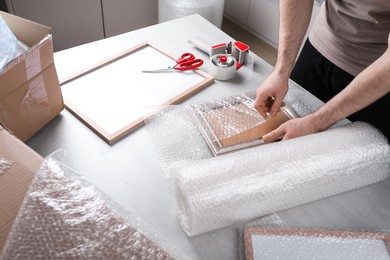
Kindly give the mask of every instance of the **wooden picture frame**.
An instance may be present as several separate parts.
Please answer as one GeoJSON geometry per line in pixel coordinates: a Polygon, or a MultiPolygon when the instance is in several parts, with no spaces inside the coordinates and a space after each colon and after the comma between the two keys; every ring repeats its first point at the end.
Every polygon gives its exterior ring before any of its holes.
{"type": "Polygon", "coordinates": [[[282,107],[280,112],[275,117],[271,117],[265,121],[258,112],[253,107],[254,98],[252,104],[239,103],[236,99],[229,100],[232,96],[226,98],[225,102],[217,101],[211,101],[207,103],[190,105],[189,108],[192,116],[214,156],[220,155],[258,145],[263,144],[262,136],[275,129],[288,120],[299,117],[292,107],[286,105],[282,107]]]}
{"type": "MultiPolygon", "coordinates": [[[[332,253],[337,254],[343,249],[352,251],[354,248],[354,242],[357,247],[369,250],[370,243],[376,243],[374,249],[383,251],[380,253],[390,257],[390,234],[386,232],[368,231],[355,231],[309,228],[265,227],[245,227],[244,232],[245,260],[270,259],[280,256],[282,251],[288,251],[290,248],[292,252],[288,259],[302,259],[298,254],[306,254],[308,259],[310,255],[310,250],[302,250],[307,248],[315,250],[317,245],[323,251],[325,244],[335,243],[339,246],[336,248],[332,247],[332,253]],[[309,240],[300,241],[301,238],[313,239],[313,243],[305,243],[309,240]],[[290,241],[295,241],[295,246],[285,238],[290,238],[290,241]],[[272,253],[270,253],[269,244],[275,249],[271,249],[272,253]],[[259,255],[266,254],[269,258],[259,255]],[[258,241],[268,241],[265,243],[258,241]],[[256,239],[264,236],[259,240],[256,239]],[[362,247],[359,243],[366,247],[362,247]]],[[[318,259],[328,259],[322,255],[317,254],[318,259]]],[[[352,254],[359,254],[359,252],[354,250],[352,254]]],[[[328,258],[334,259],[335,255],[328,258]]]]}
{"type": "Polygon", "coordinates": [[[76,73],[64,79],[60,83],[63,95],[65,107],[68,110],[108,143],[112,144],[144,124],[144,120],[156,113],[165,105],[177,104],[214,81],[212,76],[199,69],[188,71],[178,71],[158,73],[142,73],[142,70],[174,65],[177,58],[152,43],[147,41],[133,47],[117,55],[76,73]]]}

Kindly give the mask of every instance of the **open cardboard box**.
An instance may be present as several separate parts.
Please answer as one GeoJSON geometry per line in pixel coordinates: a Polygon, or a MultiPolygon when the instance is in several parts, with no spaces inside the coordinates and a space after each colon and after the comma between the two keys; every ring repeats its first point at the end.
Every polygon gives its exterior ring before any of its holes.
{"type": "Polygon", "coordinates": [[[43,158],[23,143],[62,111],[64,106],[59,82],[54,64],[52,37],[50,28],[1,11],[0,14],[17,38],[31,48],[7,64],[0,76],[0,157],[11,162],[11,167],[5,170],[0,177],[0,252],[4,245],[12,225],[36,172],[43,162],[43,158]]]}
{"type": "Polygon", "coordinates": [[[25,52],[7,64],[0,76],[0,123],[10,132],[23,141],[27,140],[63,110],[64,106],[58,78],[54,63],[53,52],[53,46],[51,28],[36,23],[5,12],[0,12],[0,14],[14,34],[18,40],[29,46],[29,50],[25,52]]]}
{"type": "Polygon", "coordinates": [[[12,135],[6,130],[0,126],[0,157],[10,162],[11,166],[0,175],[0,253],[6,241],[12,225],[32,181],[37,171],[45,159],[31,149],[19,139],[12,135]]]}

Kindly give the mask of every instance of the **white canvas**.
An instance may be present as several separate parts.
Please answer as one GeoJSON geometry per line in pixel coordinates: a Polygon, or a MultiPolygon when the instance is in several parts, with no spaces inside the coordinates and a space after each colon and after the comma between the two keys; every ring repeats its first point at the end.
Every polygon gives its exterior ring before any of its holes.
{"type": "Polygon", "coordinates": [[[62,90],[66,107],[74,113],[91,127],[96,130],[109,142],[121,133],[130,131],[144,121],[144,119],[157,105],[172,104],[182,98],[212,81],[212,77],[199,71],[177,71],[157,73],[143,73],[142,70],[171,66],[175,64],[175,60],[150,44],[146,44],[141,47],[115,61],[90,72],[63,85],[62,90]]]}

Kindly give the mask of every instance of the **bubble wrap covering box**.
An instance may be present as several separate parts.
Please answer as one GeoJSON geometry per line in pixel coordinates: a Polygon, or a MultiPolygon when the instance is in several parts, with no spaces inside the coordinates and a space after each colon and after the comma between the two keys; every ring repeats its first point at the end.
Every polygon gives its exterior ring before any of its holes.
{"type": "MultiPolygon", "coordinates": [[[[377,129],[363,122],[356,122],[311,135],[289,140],[252,147],[220,156],[213,157],[187,110],[179,107],[169,107],[146,123],[160,160],[163,172],[174,186],[180,222],[187,235],[192,236],[279,211],[291,207],[357,188],[383,180],[388,177],[390,170],[390,147],[387,140],[377,129]]],[[[301,106],[295,109],[302,117],[304,113],[301,106]]]]}
{"type": "Polygon", "coordinates": [[[92,185],[58,161],[50,157],[45,159],[44,163],[39,170],[33,182],[14,223],[10,234],[0,255],[0,260],[17,259],[126,259],[188,259],[180,253],[136,218],[128,214],[119,214],[117,208],[112,207],[113,203],[108,200],[92,185]]]}

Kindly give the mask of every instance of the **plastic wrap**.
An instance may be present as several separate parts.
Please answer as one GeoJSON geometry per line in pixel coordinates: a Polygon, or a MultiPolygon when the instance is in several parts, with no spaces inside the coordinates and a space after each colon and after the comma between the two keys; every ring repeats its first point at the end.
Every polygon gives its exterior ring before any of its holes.
{"type": "MultiPolygon", "coordinates": [[[[352,123],[315,134],[280,142],[257,146],[214,157],[187,109],[171,107],[163,111],[146,124],[156,147],[163,171],[166,177],[171,177],[176,198],[180,222],[187,235],[192,236],[265,215],[298,205],[357,188],[383,180],[388,177],[390,170],[390,146],[381,132],[368,124],[361,122],[352,123]]],[[[311,109],[301,102],[299,92],[287,97],[286,102],[290,104],[301,117],[311,109]]]]}
{"type": "Polygon", "coordinates": [[[12,166],[12,162],[0,156],[0,176],[4,173],[5,173],[7,169],[8,169],[12,166]]]}
{"type": "Polygon", "coordinates": [[[0,49],[0,72],[2,71],[4,67],[7,63],[15,58],[17,54],[17,40],[16,38],[2,17],[0,15],[0,38],[1,42],[0,49]]]}
{"type": "Polygon", "coordinates": [[[390,172],[390,148],[385,138],[379,131],[365,123],[358,122],[316,134],[248,149],[239,153],[234,153],[219,157],[205,160],[177,169],[177,197],[180,221],[187,234],[192,236],[226,226],[238,222],[279,211],[287,208],[336,194],[380,181],[386,178],[390,172]]]}
{"type": "Polygon", "coordinates": [[[244,260],[246,259],[245,252],[245,242],[246,242],[248,247],[248,242],[249,241],[245,241],[244,234],[245,229],[249,228],[258,227],[266,227],[264,226],[273,227],[286,227],[285,223],[280,217],[277,213],[274,213],[261,218],[256,219],[244,224],[242,228],[239,229],[239,260],[244,260]]]}
{"type": "Polygon", "coordinates": [[[28,49],[28,47],[23,43],[18,40],[10,29],[7,24],[1,16],[0,17],[0,43],[1,41],[0,48],[0,73],[2,72],[4,67],[11,61],[17,57],[22,53],[28,49]]]}
{"type": "Polygon", "coordinates": [[[160,23],[163,22],[193,14],[199,14],[219,28],[223,27],[222,26],[223,15],[224,5],[224,0],[159,0],[158,7],[158,18],[160,23]]]}
{"type": "Polygon", "coordinates": [[[91,184],[60,162],[57,158],[61,151],[45,159],[35,178],[16,218],[13,226],[0,257],[1,260],[16,259],[187,259],[187,258],[152,231],[138,219],[130,214],[122,212],[91,184]]]}
{"type": "MultiPolygon", "coordinates": [[[[193,104],[186,106],[167,106],[159,112],[145,121],[147,131],[152,140],[156,150],[164,176],[168,178],[172,176],[175,172],[173,170],[201,160],[213,157],[213,154],[200,130],[198,124],[194,118],[192,111],[201,111],[205,108],[219,107],[226,107],[234,113],[238,112],[242,114],[252,116],[254,111],[246,108],[250,107],[256,96],[255,91],[241,94],[229,96],[208,101],[203,103],[193,104]],[[245,104],[245,110],[235,107],[231,107],[232,104],[245,104]]],[[[288,92],[284,101],[290,107],[301,117],[313,111],[313,108],[305,104],[302,100],[303,90],[297,87],[290,87],[288,92]]],[[[229,120],[229,114],[219,120],[230,124],[224,126],[224,136],[229,137],[246,130],[253,126],[257,126],[257,122],[249,121],[247,125],[238,124],[233,120],[229,120]]],[[[257,114],[254,119],[259,119],[257,114]]]]}
{"type": "Polygon", "coordinates": [[[245,249],[245,259],[250,260],[297,259],[301,260],[308,259],[329,259],[336,260],[353,259],[357,260],[376,259],[390,259],[389,251],[390,249],[390,235],[388,232],[372,231],[348,230],[309,228],[273,227],[262,226],[264,227],[247,227],[244,229],[245,249]]]}
{"type": "Polygon", "coordinates": [[[50,118],[53,112],[50,108],[50,103],[49,96],[47,90],[51,87],[46,83],[43,75],[41,74],[36,77],[29,82],[28,86],[28,90],[25,94],[21,102],[19,110],[20,119],[25,122],[28,128],[33,129],[39,129],[45,124],[44,119],[50,118]],[[32,117],[36,120],[31,120],[32,117]],[[41,118],[43,119],[37,120],[41,118]]]}
{"type": "Polygon", "coordinates": [[[265,217],[246,223],[240,231],[239,247],[240,251],[239,260],[259,259],[263,260],[286,259],[311,259],[338,259],[342,260],[347,259],[390,259],[388,253],[390,242],[390,234],[388,229],[365,229],[330,227],[288,226],[278,214],[272,214],[265,217]]]}
{"type": "Polygon", "coordinates": [[[293,103],[282,107],[280,112],[274,117],[270,117],[268,120],[264,120],[258,112],[253,106],[255,96],[253,92],[239,96],[235,96],[224,98],[219,100],[201,104],[194,104],[189,106],[192,115],[200,130],[214,155],[218,155],[224,153],[233,151],[263,143],[262,138],[263,135],[275,129],[281,124],[293,118],[299,117],[292,107],[293,103]]]}

